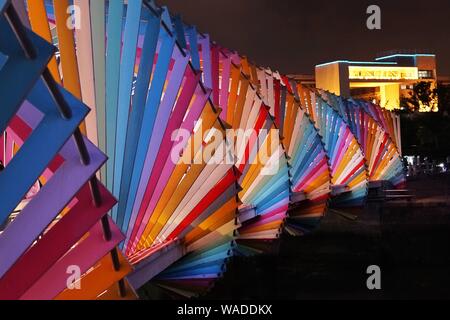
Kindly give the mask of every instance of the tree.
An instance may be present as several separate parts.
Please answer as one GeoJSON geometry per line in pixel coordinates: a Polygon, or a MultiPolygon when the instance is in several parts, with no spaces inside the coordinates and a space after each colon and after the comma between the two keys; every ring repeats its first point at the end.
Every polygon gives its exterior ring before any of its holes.
{"type": "Polygon", "coordinates": [[[435,90],[438,97],[439,105],[439,113],[440,113],[445,116],[449,116],[450,114],[450,86],[446,85],[443,85],[439,84],[435,90]]]}
{"type": "Polygon", "coordinates": [[[450,86],[439,85],[434,89],[431,88],[431,83],[417,83],[411,93],[411,97],[405,97],[401,100],[402,112],[401,110],[402,128],[402,137],[405,154],[418,155],[430,157],[441,161],[450,155],[450,86]],[[439,102],[439,108],[438,112],[423,112],[419,113],[420,108],[427,104],[432,103],[433,99],[439,102]]]}
{"type": "Polygon", "coordinates": [[[421,81],[414,84],[413,89],[410,93],[410,97],[403,97],[401,100],[401,106],[412,112],[423,111],[437,111],[435,107],[437,101],[438,95],[437,89],[431,87],[432,83],[427,81],[421,81]]]}

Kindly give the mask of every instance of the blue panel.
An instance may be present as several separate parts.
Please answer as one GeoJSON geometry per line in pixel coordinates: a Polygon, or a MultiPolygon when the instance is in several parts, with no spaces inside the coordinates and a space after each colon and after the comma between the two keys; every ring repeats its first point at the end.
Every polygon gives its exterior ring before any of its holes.
{"type": "MultiPolygon", "coordinates": [[[[293,168],[295,169],[298,163],[299,159],[302,159],[307,152],[309,151],[308,147],[312,146],[313,141],[316,137],[315,132],[312,126],[307,126],[306,129],[303,134],[302,139],[301,141],[298,141],[298,143],[294,150],[294,156],[291,162],[295,164],[293,168]]],[[[303,122],[302,126],[306,126],[305,122],[304,124],[303,122]]],[[[304,165],[308,165],[306,163],[302,162],[304,165]]]]}
{"type": "Polygon", "coordinates": [[[2,68],[6,63],[8,59],[9,58],[5,55],[3,55],[0,51],[0,71],[2,68]]]}
{"type": "MultiPolygon", "coordinates": [[[[126,136],[128,123],[131,100],[131,94],[134,75],[134,70],[136,57],[139,28],[140,23],[142,0],[136,0],[128,3],[127,10],[123,41],[122,55],[120,67],[119,92],[117,113],[116,132],[116,139],[115,154],[109,154],[110,160],[114,165],[113,183],[112,194],[117,198],[119,195],[124,157],[126,136]]],[[[115,213],[118,207],[114,207],[112,211],[112,217],[115,218],[115,213]]]]}
{"type": "MultiPolygon", "coordinates": [[[[109,157],[115,155],[116,135],[117,108],[119,89],[121,53],[122,29],[123,12],[124,12],[123,0],[109,1],[107,29],[106,70],[106,152],[109,157]]],[[[107,169],[106,186],[112,191],[114,175],[114,161],[107,161],[107,169]]]]}
{"type": "Polygon", "coordinates": [[[285,185],[286,182],[288,182],[288,168],[285,164],[276,175],[271,178],[266,184],[265,187],[260,190],[256,196],[252,197],[253,199],[251,202],[256,205],[267,200],[267,198],[270,198],[271,196],[280,192],[280,186],[285,185]]]}
{"type": "Polygon", "coordinates": [[[203,278],[207,275],[212,275],[219,276],[223,271],[223,261],[222,263],[218,263],[214,265],[193,269],[189,269],[185,271],[173,273],[171,273],[167,275],[162,276],[158,279],[171,278],[192,278],[196,276],[199,276],[203,278]]]}
{"type": "Polygon", "coordinates": [[[3,14],[3,12],[6,8],[6,6],[9,2],[9,0],[0,0],[0,14],[3,14]]]}
{"type": "Polygon", "coordinates": [[[195,27],[190,27],[188,30],[189,43],[190,47],[191,57],[192,64],[195,70],[200,70],[200,58],[198,48],[198,37],[197,32],[195,27]]]}
{"type": "Polygon", "coordinates": [[[160,18],[150,14],[146,29],[145,38],[142,51],[142,57],[149,57],[145,59],[141,59],[132,102],[132,109],[130,114],[124,158],[124,165],[122,175],[122,181],[119,196],[119,203],[117,207],[117,211],[113,212],[113,218],[117,218],[117,212],[124,212],[130,188],[131,179],[133,170],[140,131],[141,130],[144,112],[153,65],[153,58],[155,55],[158,41],[158,37],[160,30],[160,18]]]}
{"type": "Polygon", "coordinates": [[[255,203],[257,206],[257,211],[259,214],[265,210],[266,209],[271,207],[276,204],[280,203],[284,199],[288,198],[289,196],[289,189],[290,183],[287,179],[289,178],[286,175],[286,180],[280,185],[275,189],[273,189],[270,195],[261,200],[261,202],[256,201],[255,203]]]}
{"type": "Polygon", "coordinates": [[[165,6],[161,9],[163,9],[163,11],[161,15],[161,18],[162,20],[168,28],[171,33],[173,33],[173,25],[171,20],[170,13],[167,7],[165,6]]]}
{"type": "MultiPolygon", "coordinates": [[[[143,124],[141,129],[132,177],[125,215],[118,215],[117,224],[122,227],[122,230],[127,230],[133,207],[140,180],[141,175],[144,165],[153,128],[160,102],[174,47],[175,43],[175,38],[165,32],[167,31],[162,30],[162,43],[157,62],[154,75],[145,108],[143,119],[143,124]]],[[[143,199],[138,199],[138,204],[143,199]]]]}
{"type": "Polygon", "coordinates": [[[25,57],[9,25],[4,18],[0,18],[0,51],[3,55],[9,57],[6,62],[0,70],[0,95],[1,99],[0,118],[0,132],[4,131],[8,123],[15,113],[16,113],[29,92],[47,66],[55,50],[55,48],[36,35],[29,31],[28,35],[34,46],[39,54],[35,59],[30,60],[25,57]]]}
{"type": "Polygon", "coordinates": [[[200,254],[196,254],[188,255],[179,262],[170,267],[167,271],[163,272],[163,275],[173,274],[174,273],[179,272],[183,270],[195,268],[195,267],[205,263],[214,263],[219,260],[228,258],[230,255],[229,250],[230,252],[231,247],[229,242],[224,245],[218,246],[218,247],[200,254]]]}
{"type": "Polygon", "coordinates": [[[185,32],[184,25],[180,16],[179,15],[174,18],[175,31],[177,36],[177,40],[180,46],[184,49],[188,48],[187,47],[186,38],[185,32]]]}
{"type": "MultiPolygon", "coordinates": [[[[157,110],[158,110],[155,121],[157,124],[157,128],[152,128],[152,132],[149,145],[146,150],[152,150],[153,152],[147,152],[144,163],[146,164],[146,171],[141,173],[140,179],[144,181],[148,181],[151,175],[153,168],[160,146],[166,128],[181,85],[184,77],[185,70],[189,60],[189,55],[177,58],[170,75],[170,80],[166,83],[166,87],[164,92],[164,96],[157,110]]],[[[174,49],[178,51],[178,48],[174,49]]]]}
{"type": "Polygon", "coordinates": [[[178,271],[171,271],[166,272],[159,277],[159,279],[168,279],[166,280],[175,279],[192,279],[194,278],[217,277],[224,271],[224,259],[228,258],[225,254],[221,254],[223,255],[214,259],[208,259],[201,263],[200,262],[195,265],[191,267],[186,267],[178,271]]]}
{"type": "Polygon", "coordinates": [[[160,279],[168,279],[176,277],[193,277],[201,274],[198,270],[208,271],[204,274],[210,274],[222,271],[224,267],[223,265],[226,259],[229,258],[232,253],[232,242],[228,241],[227,243],[218,246],[206,251],[203,250],[190,253],[181,260],[177,262],[159,276],[157,277],[160,279]]]}
{"type": "Polygon", "coordinates": [[[309,150],[309,154],[308,155],[304,157],[302,161],[295,164],[295,168],[293,177],[293,181],[299,181],[300,176],[301,176],[308,170],[309,172],[314,169],[314,166],[309,166],[309,164],[312,164],[314,160],[317,156],[322,150],[322,146],[320,142],[320,141],[317,140],[313,146],[313,148],[309,150]],[[297,172],[298,169],[302,169],[298,171],[297,172]]]}
{"type": "Polygon", "coordinates": [[[0,204],[0,222],[2,222],[8,217],[59,151],[88,113],[88,108],[84,106],[63,89],[61,91],[71,107],[73,116],[70,120],[65,120],[61,117],[55,104],[42,81],[38,81],[30,94],[29,101],[45,114],[45,116],[12,160],[0,175],[0,204]]]}

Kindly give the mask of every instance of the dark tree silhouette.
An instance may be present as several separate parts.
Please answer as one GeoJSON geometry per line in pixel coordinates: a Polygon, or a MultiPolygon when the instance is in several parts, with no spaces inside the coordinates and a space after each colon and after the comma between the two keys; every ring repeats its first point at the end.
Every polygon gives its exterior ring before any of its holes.
{"type": "Polygon", "coordinates": [[[436,89],[432,88],[432,83],[427,81],[421,81],[414,84],[414,85],[409,97],[403,97],[401,100],[401,106],[408,111],[415,112],[420,111],[420,107],[424,106],[431,109],[432,104],[437,100],[438,93],[436,89]]]}

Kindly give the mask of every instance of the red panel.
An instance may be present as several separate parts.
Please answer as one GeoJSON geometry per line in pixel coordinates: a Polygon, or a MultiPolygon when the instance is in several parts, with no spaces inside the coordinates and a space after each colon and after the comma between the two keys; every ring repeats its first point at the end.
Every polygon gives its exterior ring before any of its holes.
{"type": "Polygon", "coordinates": [[[39,279],[20,299],[25,300],[50,300],[66,289],[67,280],[69,276],[66,272],[68,267],[75,265],[80,267],[82,275],[86,272],[110,251],[116,247],[125,238],[110,218],[110,223],[112,234],[112,239],[108,242],[104,240],[103,235],[102,227],[100,222],[95,225],[89,232],[89,236],[80,243],[49,269],[44,276],[39,279]]]}
{"type": "Polygon", "coordinates": [[[221,181],[212,188],[207,194],[195,207],[184,219],[174,230],[168,237],[169,241],[173,239],[195,220],[203,211],[207,209],[210,204],[224,192],[230,185],[236,181],[236,178],[233,170],[230,170],[221,181]]]}
{"type": "Polygon", "coordinates": [[[47,232],[43,238],[39,241],[24,254],[5,275],[0,281],[0,299],[16,300],[30,287],[66,253],[74,244],[80,240],[83,235],[91,229],[93,225],[115,205],[116,201],[108,191],[101,185],[102,205],[97,208],[93,206],[88,186],[86,186],[77,194],[78,203],[52,228],[47,232]]]}

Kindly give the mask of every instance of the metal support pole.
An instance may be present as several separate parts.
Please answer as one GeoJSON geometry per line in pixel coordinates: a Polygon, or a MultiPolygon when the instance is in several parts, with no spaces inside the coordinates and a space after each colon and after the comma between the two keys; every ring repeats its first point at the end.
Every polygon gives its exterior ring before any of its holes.
{"type": "Polygon", "coordinates": [[[5,17],[12,29],[19,43],[23,50],[26,57],[31,60],[35,59],[37,55],[36,51],[32,43],[29,39],[26,33],[26,29],[23,26],[18,15],[13,6],[10,3],[9,6],[5,11],[5,17]]]}

